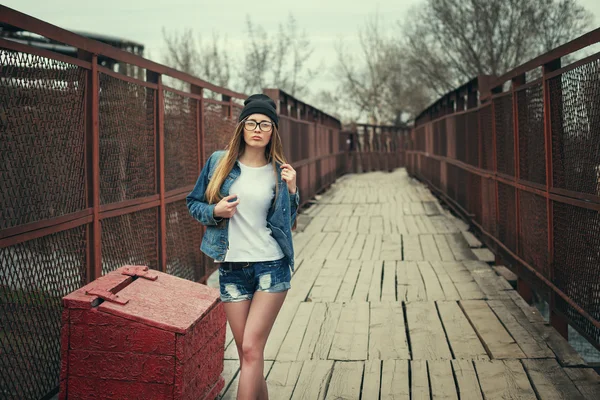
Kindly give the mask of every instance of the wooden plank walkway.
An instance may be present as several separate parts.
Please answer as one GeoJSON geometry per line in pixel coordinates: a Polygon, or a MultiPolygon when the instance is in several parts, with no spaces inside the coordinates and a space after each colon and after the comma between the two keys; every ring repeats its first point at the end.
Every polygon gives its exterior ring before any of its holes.
{"type": "MultiPolygon", "coordinates": [[[[297,265],[289,294],[272,331],[265,351],[266,361],[265,374],[271,399],[528,399],[600,399],[600,382],[597,375],[555,330],[545,324],[538,312],[526,304],[503,277],[499,276],[488,263],[489,255],[478,240],[467,232],[467,225],[444,210],[424,186],[408,177],[404,169],[390,173],[374,173],[344,176],[300,217],[309,222],[294,237],[297,265]]],[[[223,399],[235,399],[239,367],[233,336],[228,331],[224,374],[226,386],[221,394],[223,399]]]]}

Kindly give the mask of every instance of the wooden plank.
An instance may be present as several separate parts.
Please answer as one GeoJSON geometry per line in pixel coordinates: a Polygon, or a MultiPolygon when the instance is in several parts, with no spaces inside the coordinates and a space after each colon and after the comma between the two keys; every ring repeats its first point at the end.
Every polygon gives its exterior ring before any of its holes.
{"type": "Polygon", "coordinates": [[[435,201],[423,201],[423,206],[425,210],[426,215],[430,216],[435,215],[439,215],[440,212],[435,201]]]}
{"type": "Polygon", "coordinates": [[[406,226],[407,231],[409,235],[416,236],[421,233],[422,233],[417,224],[416,225],[415,217],[410,215],[406,215],[405,217],[404,215],[404,222],[406,226]]]}
{"type": "Polygon", "coordinates": [[[290,399],[300,375],[303,364],[301,361],[285,362],[275,361],[267,378],[267,386],[270,398],[277,399],[290,399]]]}
{"type": "Polygon", "coordinates": [[[424,234],[426,235],[420,235],[419,237],[421,244],[421,248],[423,253],[423,257],[425,261],[441,261],[441,256],[437,248],[436,242],[432,235],[424,234]]]}
{"type": "Polygon", "coordinates": [[[322,232],[318,232],[316,233],[308,233],[311,235],[311,239],[302,251],[297,256],[308,259],[313,257],[315,249],[325,240],[327,234],[322,232]]]}
{"type": "Polygon", "coordinates": [[[459,396],[461,400],[483,400],[480,385],[472,361],[468,360],[455,359],[451,361],[458,388],[459,396]]]}
{"type": "Polygon", "coordinates": [[[369,235],[366,235],[365,243],[360,258],[362,260],[371,260],[371,259],[375,260],[378,258],[373,257],[373,252],[375,244],[375,239],[376,239],[375,235],[371,234],[367,234],[369,235]]]}
{"type": "MultiPolygon", "coordinates": [[[[235,379],[239,371],[239,360],[224,360],[223,368],[223,372],[221,374],[225,382],[225,385],[219,394],[222,396],[228,391],[229,387],[235,379]]],[[[237,384],[235,390],[237,393],[237,384]]],[[[232,398],[235,398],[235,392],[232,398]]]]}
{"type": "Polygon", "coordinates": [[[460,304],[467,317],[476,331],[488,353],[495,359],[504,359],[527,358],[514,340],[503,326],[485,301],[473,300],[462,300],[460,304]]]}
{"type": "Polygon", "coordinates": [[[302,302],[300,305],[278,352],[276,358],[277,361],[295,361],[298,359],[298,355],[304,335],[310,320],[314,305],[312,302],[302,302]]]}
{"type": "Polygon", "coordinates": [[[463,261],[463,265],[467,268],[478,285],[488,299],[504,299],[509,297],[505,290],[513,290],[510,284],[495,274],[491,267],[486,264],[479,261],[463,261]]]}
{"type": "Polygon", "coordinates": [[[382,245],[380,254],[378,259],[385,260],[395,260],[399,261],[402,260],[402,238],[400,234],[393,234],[389,235],[384,235],[382,238],[382,245]]]}
{"type": "Polygon", "coordinates": [[[334,302],[350,262],[346,260],[327,260],[321,269],[308,296],[313,302],[334,302]]]}
{"type": "Polygon", "coordinates": [[[339,233],[335,232],[329,232],[331,233],[326,233],[326,235],[316,248],[313,248],[313,251],[310,257],[304,257],[307,258],[312,258],[325,259],[338,238],[339,233]]]}
{"type": "Polygon", "coordinates": [[[342,217],[332,216],[328,218],[328,222],[323,228],[323,232],[340,232],[343,219],[342,217]]]}
{"type": "Polygon", "coordinates": [[[468,244],[460,233],[454,233],[446,235],[446,239],[449,245],[451,250],[454,254],[455,260],[475,260],[477,259],[471,250],[468,244]]]}
{"type": "Polygon", "coordinates": [[[434,239],[436,243],[442,261],[455,261],[454,254],[451,250],[446,239],[445,235],[439,234],[435,234],[434,239]]]}
{"type": "Polygon", "coordinates": [[[411,384],[411,400],[431,400],[430,391],[429,378],[426,360],[410,360],[411,384]]]}
{"type": "Polygon", "coordinates": [[[433,234],[436,234],[437,232],[436,228],[433,224],[430,217],[424,216],[422,216],[420,217],[425,227],[425,232],[433,234]]]}
{"type": "Polygon", "coordinates": [[[341,251],[346,243],[351,240],[354,240],[356,234],[345,231],[344,232],[340,232],[334,244],[325,258],[329,260],[332,259],[338,259],[341,251]]]}
{"type": "Polygon", "coordinates": [[[306,232],[299,232],[294,235],[293,240],[294,247],[295,253],[299,255],[312,238],[313,237],[309,234],[304,233],[306,232]]]}
{"type": "Polygon", "coordinates": [[[429,302],[411,302],[406,305],[407,320],[409,331],[409,339],[411,344],[412,354],[412,359],[436,360],[441,359],[451,359],[452,357],[440,319],[439,319],[435,303],[429,302]]]}
{"type": "Polygon", "coordinates": [[[506,280],[510,283],[516,284],[518,278],[516,274],[515,274],[505,266],[493,266],[494,271],[500,276],[506,280]]]}
{"type": "Polygon", "coordinates": [[[304,362],[302,369],[291,399],[294,400],[320,400],[325,399],[327,385],[331,376],[333,368],[333,361],[329,360],[310,360],[304,362]]]}
{"type": "Polygon", "coordinates": [[[313,217],[310,222],[306,227],[304,231],[304,233],[313,234],[318,233],[322,233],[323,228],[326,226],[329,218],[329,215],[323,217],[319,216],[313,217]]]}
{"type": "Polygon", "coordinates": [[[368,351],[369,308],[367,303],[347,303],[343,305],[339,321],[336,328],[333,341],[328,358],[334,360],[346,360],[350,361],[355,360],[366,360],[368,351]]]}
{"type": "Polygon", "coordinates": [[[339,290],[335,299],[336,302],[349,302],[352,298],[357,282],[362,262],[358,260],[354,260],[349,262],[350,263],[344,276],[339,290]]]}
{"type": "MultiPolygon", "coordinates": [[[[352,249],[356,241],[356,238],[358,234],[355,232],[350,232],[345,243],[342,243],[342,247],[341,249],[335,258],[342,260],[347,260],[352,249]]],[[[333,254],[334,249],[336,245],[333,246],[331,253],[333,254]]]]}
{"type": "Polygon", "coordinates": [[[371,312],[370,317],[369,360],[378,359],[408,359],[410,358],[406,333],[402,304],[397,302],[383,302],[379,303],[370,303],[371,312]]]}
{"type": "Polygon", "coordinates": [[[424,284],[427,295],[427,299],[435,301],[438,300],[445,300],[445,295],[443,291],[437,276],[429,262],[419,262],[418,265],[424,284]]]}
{"type": "Polygon", "coordinates": [[[469,247],[474,248],[479,248],[483,246],[483,245],[471,232],[464,230],[461,233],[466,241],[469,245],[469,247]]]}
{"type": "Polygon", "coordinates": [[[355,260],[360,259],[360,257],[362,253],[365,242],[367,236],[364,234],[358,234],[355,241],[348,254],[347,259],[351,260],[355,260]]]}
{"type": "Polygon", "coordinates": [[[418,236],[412,235],[403,235],[402,240],[403,238],[403,248],[404,260],[409,261],[423,261],[423,254],[421,249],[421,245],[418,236]]]}
{"type": "Polygon", "coordinates": [[[452,301],[443,302],[439,301],[437,306],[454,358],[459,359],[489,359],[489,358],[477,335],[462,310],[456,302],[452,301]]]}
{"type": "Polygon", "coordinates": [[[383,243],[383,235],[381,234],[372,234],[374,237],[374,245],[372,253],[371,259],[376,260],[381,260],[381,251],[383,243]]]}
{"type": "Polygon", "coordinates": [[[414,220],[416,225],[418,229],[418,232],[422,234],[431,233],[425,223],[424,224],[423,216],[417,215],[419,216],[414,216],[414,220]]]}
{"type": "Polygon", "coordinates": [[[355,216],[350,216],[349,219],[347,229],[350,232],[357,232],[359,231],[358,228],[359,217],[355,216]]]}
{"type": "Polygon", "coordinates": [[[555,399],[584,400],[584,398],[575,385],[568,376],[555,359],[525,359],[522,362],[535,391],[540,399],[555,399]]]}
{"type": "Polygon", "coordinates": [[[461,298],[452,280],[440,262],[430,262],[431,266],[435,272],[443,291],[446,300],[460,300],[461,298]]]}
{"type": "Polygon", "coordinates": [[[383,280],[381,290],[381,302],[391,302],[396,301],[396,261],[383,261],[383,280]]]}
{"type": "Polygon", "coordinates": [[[595,400],[600,399],[600,377],[592,368],[565,368],[564,371],[575,385],[586,400],[595,400]]]}
{"type": "Polygon", "coordinates": [[[331,399],[335,400],[340,399],[360,399],[361,385],[364,366],[364,362],[360,361],[353,362],[335,362],[333,371],[330,382],[328,387],[326,399],[331,399]]]}
{"type": "Polygon", "coordinates": [[[461,262],[443,262],[439,264],[444,268],[454,284],[462,300],[483,299],[486,297],[477,284],[471,274],[461,262]]]}
{"type": "MultiPolygon", "coordinates": [[[[399,213],[396,219],[396,225],[398,233],[403,234],[408,234],[408,230],[404,217],[401,213],[399,213]]],[[[400,210],[400,206],[399,208],[396,210],[400,210]]]]}
{"type": "Polygon", "coordinates": [[[381,300],[381,296],[383,271],[383,261],[374,261],[374,265],[373,274],[371,280],[371,284],[369,289],[368,300],[370,302],[377,302],[381,300]]]}
{"type": "Polygon", "coordinates": [[[439,399],[458,400],[458,396],[450,361],[432,360],[427,361],[431,388],[431,394],[433,399],[439,399]]]}
{"type": "Polygon", "coordinates": [[[528,358],[554,358],[555,356],[553,352],[539,336],[534,336],[521,324],[525,321],[519,321],[504,305],[502,301],[494,300],[489,300],[488,304],[517,343],[521,349],[528,358]]]}
{"type": "Polygon", "coordinates": [[[368,296],[372,278],[375,267],[375,261],[362,261],[359,276],[357,281],[356,286],[352,295],[352,301],[358,301],[360,302],[367,301],[368,296]]]}
{"type": "Polygon", "coordinates": [[[302,264],[302,268],[296,273],[293,276],[291,282],[291,287],[286,297],[286,303],[297,301],[305,301],[319,273],[324,262],[324,260],[312,259],[314,260],[304,260],[302,264]]]}
{"type": "Polygon", "coordinates": [[[299,359],[303,358],[320,359],[327,359],[330,351],[336,329],[341,313],[342,305],[338,303],[316,303],[313,313],[317,310],[315,318],[320,317],[322,321],[316,322],[310,321],[299,353],[299,359]],[[320,313],[323,309],[323,314],[320,313]]]}
{"type": "Polygon", "coordinates": [[[282,306],[271,331],[265,347],[264,354],[265,360],[274,360],[284,339],[293,320],[299,305],[299,303],[294,301],[290,301],[286,299],[286,300],[282,306]]]}
{"type": "Polygon", "coordinates": [[[493,360],[489,361],[483,360],[474,361],[476,370],[485,400],[505,399],[536,400],[536,396],[530,384],[526,374],[520,362],[516,360],[493,360]]]}
{"type": "Polygon", "coordinates": [[[379,399],[381,379],[381,368],[382,368],[380,360],[366,360],[365,365],[362,392],[362,399],[366,400],[369,399],[379,399]]]}
{"type": "Polygon", "coordinates": [[[369,233],[370,227],[370,218],[372,218],[368,215],[363,216],[359,217],[358,227],[358,231],[362,233],[369,233]]]}
{"type": "Polygon", "coordinates": [[[373,234],[374,233],[384,233],[384,225],[383,218],[380,216],[372,216],[370,222],[370,228],[369,232],[373,234]]]}
{"type": "Polygon", "coordinates": [[[477,259],[482,262],[491,263],[495,262],[495,255],[489,249],[485,248],[473,248],[471,250],[477,259]]]}
{"type": "Polygon", "coordinates": [[[339,209],[338,216],[345,217],[349,217],[353,215],[354,210],[354,206],[350,204],[342,204],[338,206],[339,209]]]}
{"type": "Polygon", "coordinates": [[[424,284],[416,262],[397,262],[396,276],[397,278],[397,297],[398,301],[426,301],[427,297],[424,284]]]}
{"type": "Polygon", "coordinates": [[[383,360],[382,365],[380,400],[410,400],[409,371],[409,360],[383,360]]]}

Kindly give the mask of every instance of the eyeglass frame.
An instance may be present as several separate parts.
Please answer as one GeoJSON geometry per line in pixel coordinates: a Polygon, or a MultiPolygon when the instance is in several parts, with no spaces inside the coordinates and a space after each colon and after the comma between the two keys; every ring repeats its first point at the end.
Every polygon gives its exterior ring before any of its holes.
{"type": "Polygon", "coordinates": [[[268,120],[263,120],[259,122],[253,119],[245,119],[244,121],[243,119],[244,129],[245,129],[249,130],[247,131],[253,131],[256,129],[257,125],[261,131],[264,132],[268,132],[273,130],[274,124],[272,121],[268,120]],[[256,124],[252,129],[248,129],[246,126],[247,121],[248,122],[253,122],[256,124]],[[270,124],[270,128],[268,130],[264,130],[261,126],[262,123],[266,123],[270,124]]]}

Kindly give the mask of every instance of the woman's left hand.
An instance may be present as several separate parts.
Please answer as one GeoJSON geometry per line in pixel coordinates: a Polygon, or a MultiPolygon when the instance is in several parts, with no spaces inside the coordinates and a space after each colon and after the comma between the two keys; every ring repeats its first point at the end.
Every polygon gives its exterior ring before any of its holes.
{"type": "Polygon", "coordinates": [[[296,193],[296,172],[290,164],[284,164],[282,165],[281,166],[282,171],[281,173],[282,179],[287,183],[288,191],[293,194],[296,193]]]}

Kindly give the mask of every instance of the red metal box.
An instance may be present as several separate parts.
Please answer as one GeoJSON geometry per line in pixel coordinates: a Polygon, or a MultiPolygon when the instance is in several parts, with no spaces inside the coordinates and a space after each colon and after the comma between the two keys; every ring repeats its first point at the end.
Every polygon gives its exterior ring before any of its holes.
{"type": "Polygon", "coordinates": [[[61,335],[61,354],[60,399],[214,399],[225,385],[222,376],[226,321],[218,290],[140,266],[124,266],[102,277],[63,298],[63,315],[61,335]]]}

